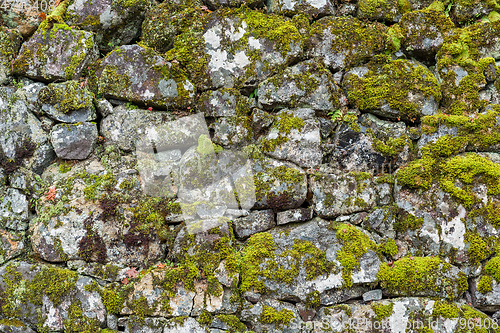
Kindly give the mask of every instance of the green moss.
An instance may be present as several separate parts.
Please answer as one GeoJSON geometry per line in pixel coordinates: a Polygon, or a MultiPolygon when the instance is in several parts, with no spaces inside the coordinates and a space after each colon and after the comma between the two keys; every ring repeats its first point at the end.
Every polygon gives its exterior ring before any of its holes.
{"type": "Polygon", "coordinates": [[[216,318],[223,322],[225,322],[229,327],[229,332],[245,332],[247,328],[238,318],[237,316],[229,314],[230,315],[222,314],[221,315],[217,315],[216,318]]]}
{"type": "Polygon", "coordinates": [[[22,322],[16,319],[1,319],[0,321],[0,325],[10,326],[19,327],[27,327],[22,322]]]}
{"type": "Polygon", "coordinates": [[[459,316],[459,309],[456,304],[452,303],[453,302],[441,301],[437,301],[434,305],[433,309],[433,313],[432,313],[434,317],[449,318],[449,319],[458,318],[459,316]]]}
{"type": "MultiPolygon", "coordinates": [[[[440,125],[457,128],[458,132],[455,140],[461,140],[464,145],[472,146],[476,149],[485,149],[492,145],[497,144],[500,140],[500,130],[494,126],[500,114],[500,109],[496,105],[485,113],[475,115],[471,116],[440,114],[432,116],[427,116],[422,118],[422,127],[427,134],[435,133],[440,125]]],[[[430,154],[435,154],[441,156],[446,156],[451,154],[442,154],[434,149],[432,150],[426,150],[425,153],[430,154]]],[[[441,147],[445,149],[446,147],[441,147]]]]}
{"type": "Polygon", "coordinates": [[[375,249],[375,243],[368,238],[363,232],[354,226],[344,223],[335,227],[337,237],[341,242],[342,246],[341,250],[337,253],[337,260],[341,263],[342,269],[343,285],[346,287],[351,287],[353,283],[351,275],[352,271],[360,268],[359,260],[368,250],[375,249]]]}
{"type": "Polygon", "coordinates": [[[395,157],[401,153],[404,149],[404,147],[408,145],[410,141],[408,137],[405,134],[404,136],[397,138],[390,137],[384,142],[373,136],[372,137],[373,142],[372,145],[375,150],[379,152],[383,155],[391,157],[395,157]]]}
{"type": "Polygon", "coordinates": [[[397,261],[391,266],[387,264],[382,265],[377,275],[382,287],[388,290],[391,294],[402,295],[418,295],[423,292],[429,292],[444,293],[444,297],[454,299],[460,296],[467,288],[467,279],[465,275],[459,273],[458,277],[454,278],[445,276],[446,271],[450,269],[451,265],[442,261],[441,259],[432,257],[412,257],[410,258],[403,258],[397,261]]]}
{"type": "Polygon", "coordinates": [[[260,318],[260,322],[267,324],[275,324],[278,329],[284,326],[288,325],[295,316],[291,310],[283,309],[279,311],[275,310],[274,308],[269,306],[263,305],[263,309],[260,318]]]}
{"type": "Polygon", "coordinates": [[[395,239],[388,239],[378,246],[377,251],[377,252],[381,253],[386,256],[391,257],[397,254],[398,252],[398,248],[394,240],[395,239]]]}
{"type": "Polygon", "coordinates": [[[422,226],[424,222],[422,218],[418,218],[412,214],[408,214],[403,217],[398,218],[396,222],[394,224],[394,230],[401,233],[405,232],[406,230],[410,230],[414,231],[418,229],[422,226]]]}
{"type": "Polygon", "coordinates": [[[261,145],[262,150],[266,152],[273,152],[276,148],[289,140],[288,136],[291,132],[293,128],[301,132],[305,124],[304,123],[303,119],[299,118],[288,112],[281,112],[275,119],[272,126],[270,131],[274,131],[278,132],[278,137],[273,139],[268,139],[262,140],[261,145]]]}
{"type": "Polygon", "coordinates": [[[320,19],[312,24],[310,32],[311,38],[308,42],[312,44],[316,38],[325,38],[321,35],[328,35],[327,30],[330,35],[337,37],[332,41],[331,50],[334,53],[338,53],[341,49],[345,57],[345,66],[348,68],[353,67],[369,60],[373,55],[383,52],[386,48],[392,48],[392,44],[388,47],[386,44],[387,37],[386,33],[387,29],[383,24],[364,22],[352,17],[339,17],[331,18],[329,17],[320,19]]]}
{"type": "Polygon", "coordinates": [[[210,325],[213,319],[213,317],[211,313],[205,310],[203,310],[198,317],[198,322],[203,325],[210,325]]]}
{"type": "Polygon", "coordinates": [[[147,300],[144,296],[140,296],[139,298],[127,301],[127,304],[131,311],[140,318],[144,318],[152,315],[154,311],[156,302],[151,307],[149,304],[147,300]]]}
{"type": "Polygon", "coordinates": [[[426,157],[421,159],[410,162],[406,167],[400,168],[396,174],[396,178],[398,182],[398,185],[406,186],[410,188],[427,190],[431,187],[433,180],[433,173],[435,165],[435,160],[431,158],[426,157]]]}
{"type": "Polygon", "coordinates": [[[120,314],[124,306],[125,298],[120,292],[108,286],[103,288],[98,288],[97,290],[101,297],[106,309],[109,313],[116,314],[120,314]]]}
{"type": "Polygon", "coordinates": [[[317,308],[321,305],[320,292],[316,291],[314,291],[307,294],[305,303],[306,307],[311,308],[317,308]]]}
{"type": "Polygon", "coordinates": [[[441,189],[450,194],[456,199],[464,204],[465,208],[470,208],[472,204],[479,201],[471,189],[473,182],[478,180],[487,185],[488,189],[488,195],[496,195],[500,193],[500,165],[493,162],[486,158],[476,154],[471,153],[450,158],[440,165],[443,175],[440,180],[440,185],[441,189]],[[465,185],[461,188],[457,187],[455,185],[457,179],[465,185]]]}
{"type": "Polygon", "coordinates": [[[494,278],[497,283],[500,283],[500,256],[497,255],[488,261],[484,268],[484,272],[485,272],[489,275],[494,278]]]}
{"type": "Polygon", "coordinates": [[[80,87],[80,84],[76,81],[73,80],[62,83],[52,83],[39,91],[39,100],[43,103],[47,103],[53,105],[56,110],[62,113],[68,113],[68,112],[85,108],[94,108],[93,103],[93,99],[89,91],[85,88],[80,87]]]}
{"type": "Polygon", "coordinates": [[[471,262],[476,264],[490,256],[491,251],[490,247],[487,241],[476,232],[467,231],[464,236],[464,238],[468,245],[467,253],[471,262]]]}
{"type": "Polygon", "coordinates": [[[98,320],[93,318],[88,317],[83,315],[83,311],[82,306],[80,300],[76,300],[71,303],[68,313],[68,318],[63,320],[65,332],[72,333],[94,333],[100,331],[100,324],[98,320]]]}
{"type": "Polygon", "coordinates": [[[393,303],[385,304],[377,303],[372,305],[372,308],[377,316],[377,320],[382,320],[391,316],[393,312],[393,303]]]}
{"type": "Polygon", "coordinates": [[[421,65],[415,64],[405,60],[391,60],[383,56],[379,56],[372,62],[367,65],[369,70],[362,78],[356,75],[348,75],[345,85],[349,87],[348,92],[349,100],[357,107],[361,110],[367,110],[380,109],[385,102],[394,110],[398,111],[401,119],[412,121],[417,121],[420,117],[419,106],[408,99],[409,93],[420,93],[427,98],[431,98],[438,103],[441,99],[441,93],[439,85],[436,78],[427,69],[421,65]]]}
{"type": "Polygon", "coordinates": [[[3,279],[6,286],[4,292],[6,301],[1,306],[1,312],[8,317],[19,318],[22,314],[22,307],[30,303],[36,306],[42,306],[44,294],[56,307],[62,303],[66,296],[70,295],[75,289],[78,274],[69,270],[56,267],[44,266],[33,266],[33,270],[38,270],[32,280],[24,280],[21,273],[17,269],[17,264],[11,263],[6,267],[3,279]]]}
{"type": "Polygon", "coordinates": [[[361,19],[382,20],[390,22],[394,22],[396,17],[399,13],[399,0],[360,0],[358,3],[358,17],[361,19]]]}
{"type": "Polygon", "coordinates": [[[487,275],[482,275],[477,285],[477,289],[480,293],[485,294],[492,291],[493,278],[491,276],[487,275]]]}
{"type": "Polygon", "coordinates": [[[63,163],[59,164],[59,172],[61,173],[65,173],[71,171],[72,166],[71,164],[66,162],[61,162],[63,163]]]}

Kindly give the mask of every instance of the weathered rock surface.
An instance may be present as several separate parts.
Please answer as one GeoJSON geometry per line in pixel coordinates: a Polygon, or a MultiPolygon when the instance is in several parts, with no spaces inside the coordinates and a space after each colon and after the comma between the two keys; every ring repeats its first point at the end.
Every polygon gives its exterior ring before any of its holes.
{"type": "Polygon", "coordinates": [[[267,22],[279,30],[277,34],[269,33],[268,28],[262,28],[257,21],[265,18],[259,13],[247,10],[243,10],[238,13],[231,13],[223,17],[216,15],[207,23],[207,27],[203,35],[205,42],[204,53],[208,56],[206,68],[210,81],[209,86],[215,88],[229,88],[245,86],[253,86],[257,82],[269,76],[273,72],[298,58],[302,52],[303,39],[297,27],[292,22],[279,17],[273,17],[273,21],[267,22]],[[235,47],[228,47],[222,40],[230,40],[235,47]]]}
{"type": "Polygon", "coordinates": [[[345,99],[340,89],[335,82],[332,74],[318,63],[313,61],[306,61],[288,68],[280,74],[272,77],[262,82],[257,89],[257,95],[259,104],[265,109],[275,109],[291,107],[310,108],[316,111],[329,111],[338,108],[345,99]]]}
{"type": "Polygon", "coordinates": [[[402,119],[414,121],[425,115],[432,115],[436,113],[441,96],[440,87],[435,77],[426,67],[413,61],[401,60],[389,61],[376,64],[372,62],[369,66],[356,67],[346,73],[343,80],[343,87],[347,92],[348,100],[361,110],[367,110],[381,116],[392,119],[402,119]]]}
{"type": "Polygon", "coordinates": [[[4,162],[3,168],[10,173],[19,166],[23,165],[29,168],[34,172],[41,173],[46,166],[51,162],[54,157],[53,150],[48,140],[48,134],[43,131],[40,121],[34,115],[29,112],[27,105],[24,99],[19,97],[18,93],[11,87],[0,87],[0,144],[3,156],[10,160],[10,162],[4,162]]]}
{"type": "Polygon", "coordinates": [[[368,60],[376,54],[384,51],[386,47],[385,38],[386,29],[383,25],[376,23],[365,23],[355,18],[349,17],[325,17],[315,22],[312,26],[312,35],[307,42],[311,48],[310,55],[314,57],[319,57],[328,68],[334,71],[340,70],[357,65],[368,60]],[[365,39],[367,35],[369,39],[365,39]]]}
{"type": "Polygon", "coordinates": [[[328,15],[335,15],[336,12],[334,3],[328,0],[319,1],[309,0],[299,0],[285,1],[275,0],[268,3],[268,12],[273,13],[280,14],[290,16],[301,13],[313,18],[320,17],[328,15]]]}
{"type": "Polygon", "coordinates": [[[12,62],[15,58],[20,47],[22,38],[21,34],[16,30],[12,30],[2,26],[0,29],[0,48],[2,49],[2,53],[0,56],[0,84],[4,84],[8,83],[9,76],[12,74],[12,62]]]}
{"type": "Polygon", "coordinates": [[[176,74],[172,67],[173,65],[151,49],[147,49],[137,45],[124,45],[111,52],[103,59],[97,72],[98,91],[106,97],[119,99],[164,108],[171,106],[185,106],[190,105],[195,94],[195,87],[187,78],[176,74]],[[128,62],[127,59],[134,59],[128,62]]]}
{"type": "Polygon", "coordinates": [[[367,211],[375,205],[376,195],[370,174],[353,172],[349,173],[338,172],[334,174],[323,174],[313,175],[310,179],[310,187],[313,194],[313,201],[315,212],[320,216],[326,218],[332,218],[341,215],[348,215],[356,212],[367,211]]]}
{"type": "Polygon", "coordinates": [[[92,279],[78,274],[70,270],[42,265],[33,265],[26,262],[8,264],[0,268],[0,287],[3,293],[5,302],[11,305],[8,309],[7,316],[19,318],[25,325],[56,331],[62,331],[66,329],[78,329],[82,327],[97,330],[106,320],[106,309],[99,294],[94,291],[89,291],[85,288],[92,285],[92,279]],[[40,311],[44,311],[45,316],[36,316],[40,311]]]}
{"type": "Polygon", "coordinates": [[[98,57],[98,50],[92,33],[86,31],[73,29],[64,24],[55,23],[52,28],[46,30],[42,28],[38,29],[29,40],[22,45],[18,55],[13,64],[14,73],[18,75],[23,75],[36,80],[47,81],[78,79],[82,76],[83,70],[87,69],[87,66],[98,57]]]}
{"type": "Polygon", "coordinates": [[[320,146],[321,141],[320,130],[320,125],[318,121],[314,116],[314,111],[311,109],[296,109],[290,110],[286,109],[279,112],[274,118],[271,126],[266,136],[261,137],[259,143],[267,155],[277,159],[290,161],[304,168],[311,168],[316,167],[321,164],[323,156],[320,146]]]}
{"type": "Polygon", "coordinates": [[[58,124],[53,127],[51,133],[51,142],[57,157],[64,159],[77,159],[79,160],[86,159],[94,149],[97,140],[98,134],[96,125],[92,123],[78,123],[76,124],[58,124]]]}
{"type": "Polygon", "coordinates": [[[140,1],[129,3],[125,1],[102,0],[98,2],[91,2],[80,0],[74,2],[68,6],[65,17],[67,24],[75,26],[83,30],[91,31],[96,34],[95,40],[99,48],[109,51],[118,46],[129,44],[140,35],[140,28],[146,12],[153,4],[149,1],[140,1]]]}
{"type": "Polygon", "coordinates": [[[91,93],[83,84],[76,81],[67,81],[63,83],[52,83],[38,91],[38,97],[41,103],[41,110],[51,118],[59,122],[69,123],[88,122],[95,120],[96,114],[91,93]]]}

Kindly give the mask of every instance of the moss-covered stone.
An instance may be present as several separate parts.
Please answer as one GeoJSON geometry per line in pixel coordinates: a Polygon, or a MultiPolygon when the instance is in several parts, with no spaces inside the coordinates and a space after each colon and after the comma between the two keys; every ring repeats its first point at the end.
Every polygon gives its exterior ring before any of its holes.
{"type": "Polygon", "coordinates": [[[468,285],[466,276],[456,268],[438,258],[426,257],[406,257],[396,261],[393,265],[383,264],[380,269],[378,275],[382,287],[387,289],[391,294],[400,295],[438,295],[453,300],[459,298],[467,289],[468,285]]]}
{"type": "Polygon", "coordinates": [[[338,70],[352,67],[371,59],[376,54],[392,48],[392,41],[388,44],[387,28],[381,24],[377,23],[367,23],[352,17],[325,17],[313,23],[310,32],[310,36],[306,46],[311,49],[310,54],[315,57],[320,57],[326,66],[332,70],[338,70]]]}
{"type": "Polygon", "coordinates": [[[441,99],[441,92],[437,80],[427,68],[415,62],[404,60],[391,60],[386,57],[381,56],[366,66],[349,72],[343,82],[344,87],[347,91],[349,100],[357,107],[362,110],[371,110],[377,114],[394,119],[401,119],[414,122],[419,120],[421,116],[434,114],[441,99]]]}

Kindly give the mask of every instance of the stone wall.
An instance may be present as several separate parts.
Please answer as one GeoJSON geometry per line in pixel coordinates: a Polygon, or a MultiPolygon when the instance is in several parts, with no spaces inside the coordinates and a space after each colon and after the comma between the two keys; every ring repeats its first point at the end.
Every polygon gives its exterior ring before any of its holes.
{"type": "Polygon", "coordinates": [[[211,332],[388,332],[499,332],[500,299],[500,4],[495,0],[357,0],[267,0],[164,0],[67,0],[47,3],[33,0],[5,2],[0,11],[0,332],[211,332]]]}

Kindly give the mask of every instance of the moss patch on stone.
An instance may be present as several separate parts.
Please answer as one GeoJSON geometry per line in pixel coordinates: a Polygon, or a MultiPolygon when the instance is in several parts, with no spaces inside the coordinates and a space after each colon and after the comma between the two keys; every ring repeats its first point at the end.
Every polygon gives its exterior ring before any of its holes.
{"type": "Polygon", "coordinates": [[[454,300],[467,290],[467,278],[463,273],[454,278],[445,276],[447,271],[451,268],[451,265],[442,261],[441,259],[433,257],[406,257],[397,261],[391,266],[387,264],[382,265],[377,275],[382,287],[388,290],[391,294],[402,295],[418,295],[422,293],[431,291],[437,293],[445,292],[443,296],[454,300]]]}
{"type": "Polygon", "coordinates": [[[420,117],[419,106],[408,98],[410,93],[421,93],[426,99],[432,99],[438,103],[441,99],[441,93],[439,85],[436,78],[426,68],[421,65],[404,60],[391,60],[384,56],[378,56],[372,62],[367,65],[369,71],[362,77],[355,75],[349,75],[344,85],[348,87],[348,98],[355,106],[362,110],[380,109],[384,103],[387,103],[391,109],[398,111],[400,119],[412,121],[417,121],[420,117]]]}

